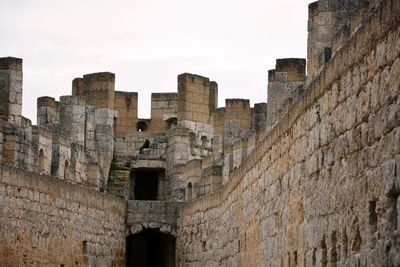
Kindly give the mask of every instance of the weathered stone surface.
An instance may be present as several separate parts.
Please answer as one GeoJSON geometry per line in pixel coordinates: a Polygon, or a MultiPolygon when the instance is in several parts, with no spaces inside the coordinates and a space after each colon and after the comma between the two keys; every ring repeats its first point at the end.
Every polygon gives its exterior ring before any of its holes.
{"type": "MultiPolygon", "coordinates": [[[[364,26],[365,30],[355,33],[349,44],[337,53],[327,68],[322,70],[319,81],[307,88],[305,97],[293,105],[291,113],[284,117],[253,153],[234,171],[230,181],[225,185],[222,191],[185,205],[180,211],[178,222],[178,250],[182,264],[189,266],[350,266],[358,264],[364,266],[397,266],[400,247],[398,243],[398,212],[399,192],[396,161],[399,156],[399,144],[395,137],[400,129],[398,96],[400,88],[396,86],[397,93],[389,95],[390,81],[399,80],[390,74],[390,70],[396,71],[396,60],[389,60],[382,54],[393,54],[393,50],[383,53],[383,47],[395,47],[399,30],[398,16],[395,24],[387,24],[377,11],[364,26]],[[356,41],[364,38],[372,43],[370,50],[352,51],[352,46],[356,41]],[[343,72],[335,72],[332,80],[322,80],[335,64],[344,65],[343,72]],[[365,66],[375,71],[368,80],[364,75],[365,66]],[[374,30],[379,25],[388,31],[384,37],[374,30]],[[374,60],[368,60],[378,52],[380,56],[374,60]]],[[[390,1],[382,1],[381,11],[390,6],[398,10],[400,6],[390,1]]],[[[393,18],[394,14],[385,13],[393,18]]]]}
{"type": "Polygon", "coordinates": [[[89,74],[73,80],[71,96],[62,96],[59,102],[49,97],[38,98],[38,126],[32,126],[29,120],[21,116],[22,92],[22,60],[14,58],[0,58],[0,266],[122,266],[131,253],[129,242],[136,238],[157,233],[169,240],[169,262],[173,264],[176,252],[180,266],[399,266],[400,188],[400,78],[400,3],[392,0],[357,1],[321,0],[309,5],[308,76],[306,80],[304,59],[278,59],[275,69],[268,72],[268,104],[260,103],[251,108],[247,99],[227,99],[225,107],[217,108],[218,85],[205,77],[187,73],[178,76],[178,93],[158,93],[152,95],[150,119],[137,118],[137,93],[114,91],[115,74],[107,72],[89,74]]]}
{"type": "Polygon", "coordinates": [[[62,264],[66,266],[124,266],[125,227],[124,223],[125,209],[123,201],[109,196],[105,196],[94,191],[70,185],[64,182],[55,180],[7,167],[0,166],[0,236],[2,241],[0,245],[0,260],[3,266],[31,266],[58,265],[62,264]]]}

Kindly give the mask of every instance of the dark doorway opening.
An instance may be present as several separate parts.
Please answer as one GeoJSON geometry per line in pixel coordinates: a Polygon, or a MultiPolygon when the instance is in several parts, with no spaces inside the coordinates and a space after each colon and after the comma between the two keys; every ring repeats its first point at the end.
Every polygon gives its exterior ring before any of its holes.
{"type": "Polygon", "coordinates": [[[164,176],[165,171],[162,169],[135,169],[131,174],[132,193],[130,199],[139,200],[164,200],[164,176]]]}
{"type": "Polygon", "coordinates": [[[161,233],[157,230],[153,229],[145,229],[141,233],[130,236],[127,237],[126,244],[126,266],[129,267],[133,266],[136,267],[175,267],[175,237],[167,234],[161,233]]]}
{"type": "Polygon", "coordinates": [[[144,121],[139,121],[136,125],[137,131],[139,132],[143,132],[147,131],[148,127],[146,122],[144,121]]]}

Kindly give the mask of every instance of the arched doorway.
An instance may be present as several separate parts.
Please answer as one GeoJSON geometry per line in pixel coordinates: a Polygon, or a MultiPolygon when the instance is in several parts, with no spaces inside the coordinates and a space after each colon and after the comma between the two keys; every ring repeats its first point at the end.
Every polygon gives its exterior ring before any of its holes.
{"type": "Polygon", "coordinates": [[[136,127],[138,132],[143,132],[147,131],[148,127],[147,123],[144,121],[139,121],[138,123],[137,121],[136,127]]]}
{"type": "Polygon", "coordinates": [[[146,229],[141,232],[127,237],[126,242],[126,267],[175,267],[175,237],[160,232],[156,229],[146,229]]]}

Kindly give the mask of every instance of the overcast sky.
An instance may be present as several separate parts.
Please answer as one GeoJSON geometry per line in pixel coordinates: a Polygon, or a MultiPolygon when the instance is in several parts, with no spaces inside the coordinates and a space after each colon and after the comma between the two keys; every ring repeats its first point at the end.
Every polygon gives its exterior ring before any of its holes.
{"type": "Polygon", "coordinates": [[[267,71],[274,68],[276,58],[299,57],[306,57],[307,21],[307,7],[310,0],[129,0],[0,0],[0,56],[11,56],[20,57],[24,59],[23,115],[31,119],[36,124],[36,99],[41,96],[52,96],[58,100],[60,95],[70,95],[72,79],[93,72],[109,71],[116,74],[116,90],[139,92],[139,117],[150,117],[150,96],[152,92],[177,92],[177,75],[186,72],[193,73],[208,77],[219,84],[219,106],[225,106],[225,98],[245,98],[251,100],[251,104],[267,101],[267,71]]]}

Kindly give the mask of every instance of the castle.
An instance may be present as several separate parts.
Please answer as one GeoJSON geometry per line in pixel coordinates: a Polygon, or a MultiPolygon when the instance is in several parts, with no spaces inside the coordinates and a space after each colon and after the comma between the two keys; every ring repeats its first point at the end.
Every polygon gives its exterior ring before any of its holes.
{"type": "Polygon", "coordinates": [[[40,97],[37,101],[37,126],[21,115],[22,99],[22,59],[10,57],[0,59],[0,266],[304,266],[400,266],[400,2],[396,0],[320,0],[309,5],[307,59],[278,59],[274,70],[268,71],[268,103],[259,103],[251,107],[247,99],[227,99],[224,107],[218,107],[218,84],[208,78],[188,73],[178,75],[178,92],[151,94],[151,119],[138,119],[138,93],[115,91],[115,74],[108,72],[90,74],[72,80],[72,95],[62,96],[57,100],[51,97],[40,97]]]}

